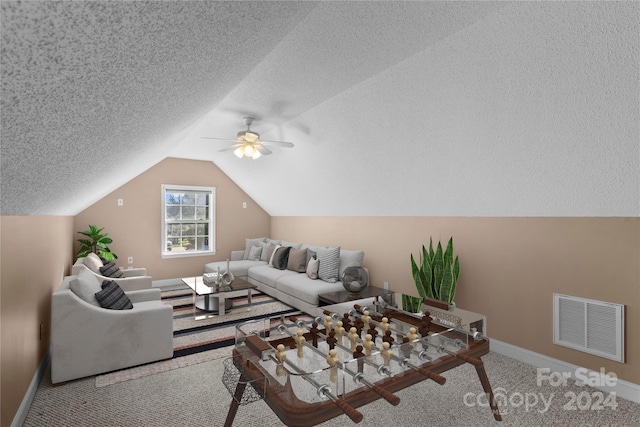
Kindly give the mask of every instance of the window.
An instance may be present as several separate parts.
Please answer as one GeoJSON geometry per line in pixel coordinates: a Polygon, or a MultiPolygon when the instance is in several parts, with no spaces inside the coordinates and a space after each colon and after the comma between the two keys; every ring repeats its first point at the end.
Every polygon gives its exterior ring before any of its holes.
{"type": "Polygon", "coordinates": [[[172,185],[162,185],[163,202],[162,221],[162,255],[172,257],[199,255],[210,255],[215,253],[215,187],[203,187],[172,185]]]}

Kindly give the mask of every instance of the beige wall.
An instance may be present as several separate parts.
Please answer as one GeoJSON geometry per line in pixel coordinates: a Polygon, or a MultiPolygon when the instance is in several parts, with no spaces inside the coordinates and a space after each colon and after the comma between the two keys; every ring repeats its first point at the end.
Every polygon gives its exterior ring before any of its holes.
{"type": "MultiPolygon", "coordinates": [[[[203,274],[205,263],[228,258],[231,250],[244,248],[246,236],[266,236],[269,232],[270,216],[250,198],[218,168],[212,162],[167,158],[78,214],[74,220],[74,241],[82,236],[76,233],[87,229],[90,223],[103,228],[115,242],[109,248],[119,256],[117,264],[126,268],[129,255],[134,258],[134,267],[145,267],[154,280],[183,277],[203,274]],[[205,186],[216,186],[216,255],[169,259],[161,258],[161,184],[205,186]],[[123,206],[117,206],[117,199],[124,199],[123,206]],[[242,202],[247,202],[247,209],[242,208],[242,202]]],[[[74,255],[80,247],[76,241],[74,247],[74,255]]]]}
{"type": "Polygon", "coordinates": [[[1,369],[1,426],[10,426],[34,375],[49,345],[51,294],[58,285],[63,276],[69,273],[71,262],[73,223],[73,217],[1,216],[0,221],[0,305],[1,345],[0,349],[1,369]],[[40,335],[40,327],[42,323],[42,339],[40,335]]]}
{"type": "Polygon", "coordinates": [[[327,245],[339,245],[346,249],[363,249],[365,253],[364,263],[369,268],[372,284],[380,285],[387,280],[392,290],[417,295],[410,271],[410,254],[418,255],[422,244],[428,245],[429,237],[445,242],[453,235],[455,251],[461,259],[461,272],[456,299],[457,306],[486,315],[490,337],[561,360],[598,371],[601,367],[614,372],[622,379],[640,384],[640,218],[541,218],[411,217],[271,217],[271,237],[327,245]],[[553,292],[626,305],[626,364],[619,363],[553,344],[552,325],[553,292]]]}

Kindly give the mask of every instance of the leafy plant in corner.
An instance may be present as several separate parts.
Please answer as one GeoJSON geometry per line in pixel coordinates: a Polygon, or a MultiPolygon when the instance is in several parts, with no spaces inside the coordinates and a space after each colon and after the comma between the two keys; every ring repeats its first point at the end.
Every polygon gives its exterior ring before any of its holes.
{"type": "Polygon", "coordinates": [[[88,230],[77,232],[87,237],[87,239],[78,239],[78,242],[82,245],[76,256],[79,258],[81,257],[85,257],[92,252],[96,254],[105,261],[111,261],[119,257],[109,249],[108,244],[112,244],[112,239],[108,237],[108,233],[101,234],[103,228],[99,228],[94,225],[90,225],[88,230]]]}
{"type": "Polygon", "coordinates": [[[450,238],[444,252],[439,241],[434,252],[432,239],[430,237],[429,249],[428,251],[423,244],[420,256],[420,261],[419,266],[415,260],[413,254],[411,254],[411,261],[412,275],[418,292],[421,297],[433,298],[450,303],[454,300],[457,285],[457,281],[460,273],[460,265],[458,257],[453,255],[453,240],[450,238]]]}

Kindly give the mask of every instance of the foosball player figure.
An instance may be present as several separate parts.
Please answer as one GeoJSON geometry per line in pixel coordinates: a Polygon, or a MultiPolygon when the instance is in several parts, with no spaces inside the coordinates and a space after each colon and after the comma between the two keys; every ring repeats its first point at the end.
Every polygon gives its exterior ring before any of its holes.
{"type": "Polygon", "coordinates": [[[364,361],[365,354],[361,351],[363,350],[363,345],[357,345],[355,350],[353,353],[353,358],[358,360],[357,361],[357,369],[359,373],[363,373],[364,361]]]}
{"type": "Polygon", "coordinates": [[[313,322],[310,329],[310,333],[312,340],[312,345],[317,348],[318,346],[318,335],[319,331],[317,322],[313,322]]]}
{"type": "Polygon", "coordinates": [[[369,356],[372,354],[372,349],[375,345],[375,344],[371,335],[372,334],[366,334],[362,344],[366,355],[369,356]]]}
{"type": "Polygon", "coordinates": [[[359,336],[357,333],[357,329],[355,327],[351,327],[347,336],[349,341],[350,341],[350,345],[351,351],[355,351],[357,344],[359,336]]]}
{"type": "Polygon", "coordinates": [[[334,349],[336,344],[337,340],[335,337],[335,332],[334,330],[330,330],[328,335],[325,340],[330,349],[334,349]]]}
{"type": "Polygon", "coordinates": [[[337,350],[335,349],[331,349],[326,359],[327,363],[331,367],[330,372],[330,381],[335,382],[337,381],[337,369],[336,364],[337,364],[339,360],[337,356],[337,350]]]}
{"type": "Polygon", "coordinates": [[[391,334],[393,333],[389,330],[387,330],[384,332],[384,336],[382,337],[383,343],[385,342],[391,344],[389,345],[393,344],[394,340],[394,339],[391,334]]]}
{"type": "Polygon", "coordinates": [[[371,317],[368,310],[365,310],[361,318],[363,322],[363,329],[368,330],[370,326],[369,323],[371,319],[371,317]]]}
{"type": "MultiPolygon", "coordinates": [[[[423,318],[419,327],[418,328],[418,332],[423,339],[425,339],[429,336],[430,326],[430,318],[428,312],[426,312],[426,314],[423,318]]],[[[426,340],[423,340],[422,345],[423,349],[427,351],[428,345],[426,344],[426,340]]]]}
{"type": "Polygon", "coordinates": [[[352,325],[351,323],[350,316],[348,313],[344,313],[343,316],[342,321],[343,327],[347,330],[349,330],[350,329],[352,325]]]}
{"type": "MultiPolygon", "coordinates": [[[[423,314],[423,316],[421,322],[421,326],[423,323],[426,327],[427,328],[427,332],[430,330],[431,320],[430,312],[429,311],[425,311],[423,314]]],[[[423,337],[427,336],[421,332],[420,332],[423,337]]]]}
{"type": "Polygon", "coordinates": [[[414,349],[417,343],[413,342],[415,340],[419,338],[420,338],[415,327],[410,327],[408,332],[406,335],[406,339],[407,337],[409,341],[413,341],[411,343],[411,345],[414,349]]]}
{"type": "Polygon", "coordinates": [[[375,343],[378,333],[378,332],[374,324],[370,324],[370,328],[367,330],[367,334],[371,335],[372,337],[372,341],[375,343]]]}
{"type": "Polygon", "coordinates": [[[343,341],[342,337],[345,331],[342,321],[338,321],[337,320],[335,328],[334,326],[335,335],[338,344],[342,345],[343,341]]]}
{"type": "Polygon", "coordinates": [[[401,345],[400,346],[400,350],[404,357],[405,358],[410,358],[412,350],[412,344],[409,339],[409,338],[405,336],[402,341],[403,341],[401,345]]]}
{"type": "Polygon", "coordinates": [[[325,319],[324,323],[325,329],[325,334],[326,334],[333,329],[333,324],[332,320],[330,316],[326,316],[325,319]]]}
{"type": "Polygon", "coordinates": [[[383,317],[379,325],[380,329],[384,332],[385,332],[390,328],[389,321],[388,317],[383,317]]]}
{"type": "Polygon", "coordinates": [[[382,344],[381,356],[383,357],[384,365],[388,366],[391,364],[390,363],[392,352],[391,348],[390,350],[390,345],[387,341],[382,344]]]}
{"type": "Polygon", "coordinates": [[[297,356],[300,358],[304,357],[303,356],[303,352],[304,344],[306,341],[303,330],[299,329],[296,333],[295,341],[297,348],[297,356]]]}
{"type": "Polygon", "coordinates": [[[276,367],[276,375],[279,376],[284,376],[285,374],[284,368],[283,368],[282,364],[283,364],[286,357],[285,347],[283,344],[279,344],[276,348],[276,352],[275,356],[279,363],[276,367]]]}
{"type": "Polygon", "coordinates": [[[358,336],[360,336],[362,335],[362,331],[364,327],[364,323],[361,318],[357,318],[355,321],[354,325],[357,331],[358,336]]]}

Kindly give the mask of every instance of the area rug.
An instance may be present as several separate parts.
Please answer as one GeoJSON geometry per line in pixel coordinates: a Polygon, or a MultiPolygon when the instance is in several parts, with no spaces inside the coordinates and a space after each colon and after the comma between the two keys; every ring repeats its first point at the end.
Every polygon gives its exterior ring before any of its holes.
{"type": "Polygon", "coordinates": [[[155,362],[96,376],[96,387],[102,387],[154,374],[230,356],[235,342],[236,325],[248,320],[261,319],[270,319],[274,323],[280,321],[281,316],[295,316],[303,313],[293,308],[265,294],[258,292],[253,295],[250,311],[246,291],[240,291],[228,294],[227,298],[233,300],[233,308],[226,315],[197,320],[196,315],[204,314],[193,307],[193,296],[190,289],[186,288],[162,292],[162,298],[164,302],[173,305],[173,345],[174,351],[172,359],[155,362]]]}

